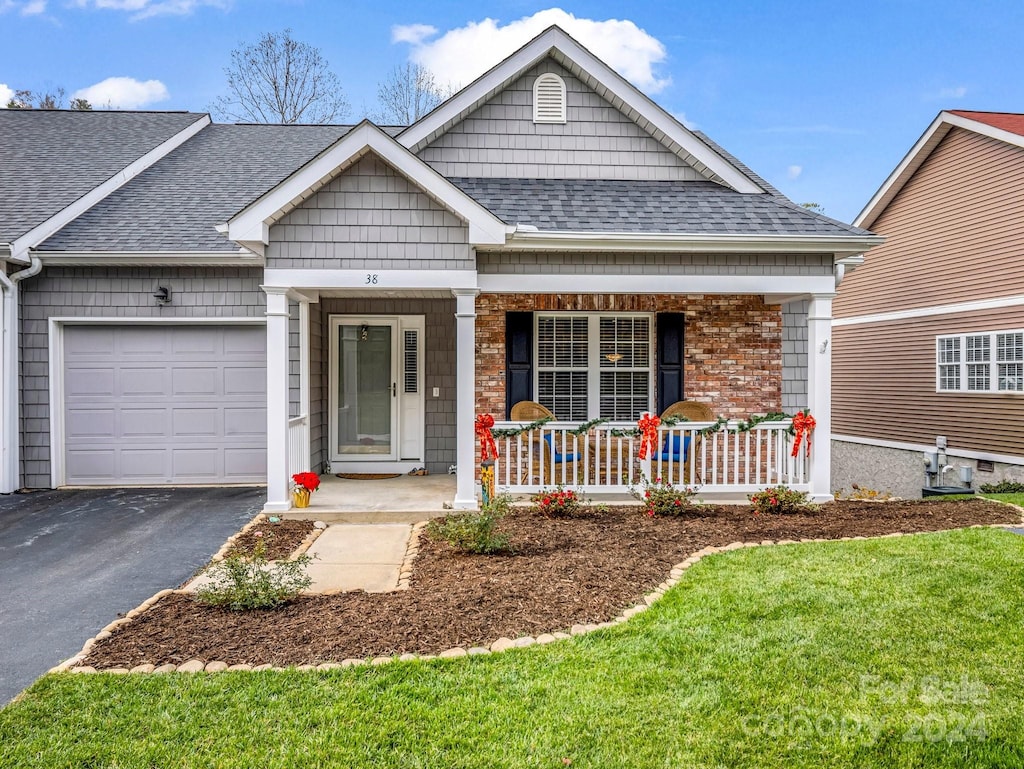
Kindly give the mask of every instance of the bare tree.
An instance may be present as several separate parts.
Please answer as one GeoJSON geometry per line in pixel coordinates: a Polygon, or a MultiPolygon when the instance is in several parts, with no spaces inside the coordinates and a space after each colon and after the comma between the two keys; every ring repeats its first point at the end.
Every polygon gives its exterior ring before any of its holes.
{"type": "MultiPolygon", "coordinates": [[[[34,92],[28,89],[17,89],[5,107],[11,109],[29,109],[52,110],[64,109],[66,92],[63,87],[58,87],[51,90],[40,92],[34,92]]],[[[67,108],[76,111],[93,110],[92,106],[85,98],[72,98],[67,108]]]]}
{"type": "Polygon", "coordinates": [[[266,33],[257,43],[240,46],[231,53],[231,66],[225,69],[228,93],[213,101],[212,110],[226,119],[241,122],[274,123],[329,123],[348,115],[349,106],[336,76],[329,68],[319,49],[294,39],[289,28],[280,33],[266,33]]]}
{"type": "Polygon", "coordinates": [[[395,67],[388,77],[378,84],[378,99],[381,109],[373,116],[378,123],[409,125],[429,112],[451,95],[453,89],[441,87],[430,70],[419,64],[408,63],[395,67]]]}

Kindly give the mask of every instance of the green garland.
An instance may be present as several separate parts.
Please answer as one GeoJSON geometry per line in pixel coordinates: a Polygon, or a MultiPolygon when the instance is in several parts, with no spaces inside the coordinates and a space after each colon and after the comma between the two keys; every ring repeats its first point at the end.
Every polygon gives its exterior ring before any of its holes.
{"type": "MultiPolygon", "coordinates": [[[[531,432],[555,420],[550,417],[543,417],[530,423],[514,427],[492,429],[492,437],[497,438],[514,437],[531,432]]],[[[737,432],[748,432],[761,423],[788,420],[792,420],[793,416],[780,412],[774,412],[762,415],[750,417],[746,420],[737,420],[736,428],[737,432]]],[[[577,436],[585,435],[593,428],[611,420],[603,418],[598,418],[584,423],[573,429],[565,429],[565,433],[577,436]]],[[[695,432],[703,437],[721,431],[731,420],[721,416],[712,424],[695,432]]],[[[616,437],[640,437],[641,431],[637,428],[614,428],[609,432],[616,437]]],[[[693,421],[685,417],[667,417],[660,420],[662,426],[671,427],[693,421]]],[[[787,431],[792,436],[794,431],[791,424],[787,431]]]]}

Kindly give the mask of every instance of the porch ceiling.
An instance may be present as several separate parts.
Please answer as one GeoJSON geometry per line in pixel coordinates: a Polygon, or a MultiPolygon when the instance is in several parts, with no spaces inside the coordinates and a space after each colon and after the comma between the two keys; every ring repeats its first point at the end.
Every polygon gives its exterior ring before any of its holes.
{"type": "MultiPolygon", "coordinates": [[[[316,292],[321,299],[337,298],[384,299],[453,299],[452,290],[415,289],[373,289],[353,288],[343,289],[333,288],[331,289],[323,289],[316,292]]],[[[299,293],[309,293],[304,290],[299,293]]]]}

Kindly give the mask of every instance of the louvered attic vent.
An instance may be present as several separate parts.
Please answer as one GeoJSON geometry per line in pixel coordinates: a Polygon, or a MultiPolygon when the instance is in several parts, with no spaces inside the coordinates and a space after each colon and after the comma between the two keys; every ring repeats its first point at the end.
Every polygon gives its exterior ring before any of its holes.
{"type": "Polygon", "coordinates": [[[566,123],[566,90],[564,81],[558,75],[551,73],[545,73],[537,78],[534,85],[534,123],[566,123]]]}

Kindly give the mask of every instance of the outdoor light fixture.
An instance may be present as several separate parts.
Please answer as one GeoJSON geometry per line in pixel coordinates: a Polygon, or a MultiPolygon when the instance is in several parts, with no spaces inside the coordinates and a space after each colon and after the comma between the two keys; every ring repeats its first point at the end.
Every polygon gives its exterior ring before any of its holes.
{"type": "Polygon", "coordinates": [[[160,304],[169,304],[171,301],[171,293],[169,288],[162,286],[158,286],[152,295],[160,304]]]}
{"type": "Polygon", "coordinates": [[[360,329],[360,337],[361,341],[367,341],[368,337],[368,324],[363,324],[360,329]]]}

